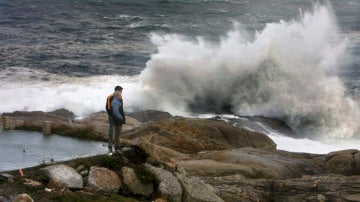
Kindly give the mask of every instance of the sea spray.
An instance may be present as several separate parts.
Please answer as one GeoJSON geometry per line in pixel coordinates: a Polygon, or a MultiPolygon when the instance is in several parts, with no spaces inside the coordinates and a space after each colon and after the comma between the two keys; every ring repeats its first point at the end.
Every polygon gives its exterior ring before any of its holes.
{"type": "Polygon", "coordinates": [[[0,99],[1,103],[0,114],[7,112],[20,111],[43,111],[48,112],[64,108],[74,113],[77,118],[81,118],[100,111],[105,111],[105,101],[107,96],[112,93],[116,85],[120,85],[124,87],[124,91],[123,95],[126,99],[126,111],[137,109],[137,105],[141,106],[142,100],[140,95],[138,95],[138,76],[123,76],[119,75],[109,76],[103,76],[81,77],[77,78],[58,75],[39,70],[33,70],[28,68],[18,67],[13,67],[0,71],[0,84],[1,88],[0,99]]]}
{"type": "Polygon", "coordinates": [[[177,114],[187,112],[225,112],[230,111],[239,115],[261,115],[269,117],[279,118],[287,123],[298,133],[311,138],[358,136],[360,117],[359,104],[345,94],[345,87],[337,75],[338,69],[342,65],[342,61],[345,57],[347,48],[347,40],[340,35],[332,10],[329,6],[316,5],[312,12],[304,12],[299,19],[286,22],[268,23],[263,30],[257,31],[252,38],[238,25],[216,44],[207,41],[200,37],[193,39],[188,39],[184,36],[173,34],[162,35],[153,33],[151,37],[153,43],[158,47],[158,52],[152,55],[140,77],[141,87],[150,100],[148,104],[155,108],[177,114]]]}

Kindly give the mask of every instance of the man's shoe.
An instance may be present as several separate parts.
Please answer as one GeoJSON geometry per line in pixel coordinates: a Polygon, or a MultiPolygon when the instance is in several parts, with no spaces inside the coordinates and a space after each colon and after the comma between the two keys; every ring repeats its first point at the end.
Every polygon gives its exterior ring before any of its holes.
{"type": "Polygon", "coordinates": [[[113,155],[113,152],[112,147],[108,147],[108,155],[111,156],[113,155]]]}

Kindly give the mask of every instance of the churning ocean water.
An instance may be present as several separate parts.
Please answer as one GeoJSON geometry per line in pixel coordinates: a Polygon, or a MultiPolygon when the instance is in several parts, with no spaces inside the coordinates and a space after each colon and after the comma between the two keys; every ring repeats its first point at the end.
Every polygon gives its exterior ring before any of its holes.
{"type": "Polygon", "coordinates": [[[271,130],[267,134],[278,144],[278,148],[291,151],[322,153],[343,149],[360,149],[360,2],[356,0],[334,0],[324,1],[302,0],[135,0],[27,0],[0,0],[0,113],[19,111],[51,111],[62,108],[72,111],[80,118],[104,109],[104,101],[116,84],[124,86],[125,112],[152,109],[166,111],[176,115],[206,117],[219,115],[223,118],[241,119],[245,116],[263,116],[283,121],[300,136],[296,140],[271,130]]]}

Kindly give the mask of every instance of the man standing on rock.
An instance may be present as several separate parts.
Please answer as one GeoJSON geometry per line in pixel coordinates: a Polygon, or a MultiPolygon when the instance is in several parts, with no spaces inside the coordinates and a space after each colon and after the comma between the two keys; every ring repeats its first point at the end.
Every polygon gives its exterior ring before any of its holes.
{"type": "Polygon", "coordinates": [[[120,87],[121,89],[117,91],[115,91],[114,96],[114,98],[111,103],[112,120],[114,125],[115,133],[115,152],[121,154],[120,141],[120,135],[122,128],[122,126],[125,122],[125,117],[123,109],[122,89],[122,87],[120,87]]]}
{"type": "Polygon", "coordinates": [[[110,94],[107,98],[106,105],[106,110],[108,114],[109,129],[108,134],[108,142],[109,154],[112,155],[113,141],[113,132],[114,126],[112,108],[111,104],[114,98],[115,93],[119,91],[122,91],[123,88],[120,86],[116,86],[114,92],[110,94]]]}

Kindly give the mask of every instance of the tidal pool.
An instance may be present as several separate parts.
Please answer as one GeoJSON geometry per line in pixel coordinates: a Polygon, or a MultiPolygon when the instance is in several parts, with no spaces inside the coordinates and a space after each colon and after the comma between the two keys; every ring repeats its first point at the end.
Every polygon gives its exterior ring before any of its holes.
{"type": "Polygon", "coordinates": [[[11,130],[5,131],[0,127],[0,172],[5,171],[21,169],[36,166],[45,163],[63,161],[83,157],[93,156],[107,153],[107,143],[95,141],[85,140],[57,135],[53,134],[49,135],[44,135],[40,132],[22,131],[11,130]]]}

